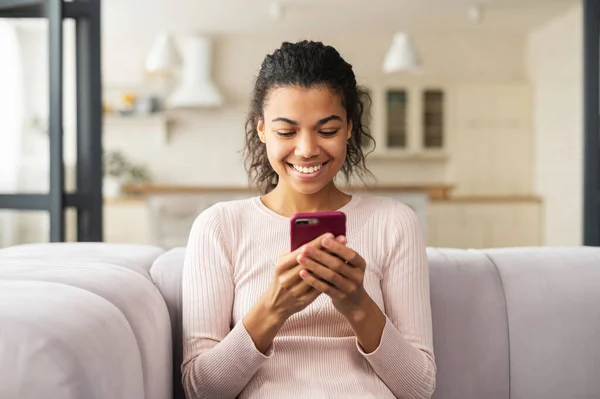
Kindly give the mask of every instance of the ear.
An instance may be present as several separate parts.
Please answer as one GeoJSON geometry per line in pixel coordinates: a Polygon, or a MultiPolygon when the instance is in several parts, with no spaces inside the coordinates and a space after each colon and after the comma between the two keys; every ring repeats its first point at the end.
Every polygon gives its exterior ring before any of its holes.
{"type": "Polygon", "coordinates": [[[261,120],[259,120],[259,121],[257,124],[257,130],[259,138],[262,143],[265,143],[264,124],[265,123],[261,120]]]}
{"type": "Polygon", "coordinates": [[[353,125],[352,121],[350,120],[348,123],[347,137],[345,138],[348,140],[350,139],[352,135],[353,125]]]}

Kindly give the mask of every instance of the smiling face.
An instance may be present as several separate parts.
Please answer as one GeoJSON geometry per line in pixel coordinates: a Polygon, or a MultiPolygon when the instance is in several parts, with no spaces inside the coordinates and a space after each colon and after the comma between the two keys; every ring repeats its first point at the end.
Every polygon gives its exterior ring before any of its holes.
{"type": "Polygon", "coordinates": [[[266,146],[269,162],[279,177],[279,185],[286,189],[292,189],[299,193],[308,195],[317,193],[330,184],[344,164],[346,157],[346,141],[351,137],[352,123],[347,121],[347,115],[340,96],[331,90],[324,88],[305,88],[289,86],[275,89],[269,93],[264,108],[264,120],[258,122],[257,129],[260,139],[266,146]]]}

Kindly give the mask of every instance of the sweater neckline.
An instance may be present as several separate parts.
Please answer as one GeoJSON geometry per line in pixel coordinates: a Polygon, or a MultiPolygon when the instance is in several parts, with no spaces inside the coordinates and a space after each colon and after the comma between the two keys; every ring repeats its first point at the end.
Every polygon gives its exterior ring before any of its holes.
{"type": "MultiPolygon", "coordinates": [[[[256,197],[252,197],[252,203],[262,212],[267,215],[271,217],[276,218],[282,221],[289,221],[291,218],[280,214],[274,211],[269,208],[264,204],[259,196],[254,196],[256,197]]],[[[350,201],[340,208],[335,211],[346,213],[360,201],[360,197],[356,195],[352,195],[350,201]]]]}

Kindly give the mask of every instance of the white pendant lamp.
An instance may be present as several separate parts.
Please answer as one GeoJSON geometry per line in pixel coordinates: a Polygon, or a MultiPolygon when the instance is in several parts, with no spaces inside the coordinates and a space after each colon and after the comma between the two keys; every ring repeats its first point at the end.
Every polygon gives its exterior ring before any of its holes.
{"type": "Polygon", "coordinates": [[[217,86],[213,81],[211,76],[212,62],[212,42],[210,38],[202,35],[191,35],[184,40],[183,47],[183,63],[181,79],[178,86],[168,99],[167,104],[171,108],[217,107],[223,104],[223,98],[217,86]]]}
{"type": "Polygon", "coordinates": [[[181,65],[181,57],[172,37],[166,33],[160,33],[157,37],[145,61],[145,70],[149,73],[168,74],[172,72],[181,65]]]}
{"type": "Polygon", "coordinates": [[[391,46],[384,60],[383,67],[384,72],[389,73],[408,71],[416,71],[420,66],[420,61],[411,38],[407,33],[399,32],[394,35],[391,46]]]}

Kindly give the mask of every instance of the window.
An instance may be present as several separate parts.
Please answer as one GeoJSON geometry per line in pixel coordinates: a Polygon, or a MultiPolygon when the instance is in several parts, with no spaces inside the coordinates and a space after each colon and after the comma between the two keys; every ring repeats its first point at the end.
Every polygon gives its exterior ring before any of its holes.
{"type": "Polygon", "coordinates": [[[387,92],[387,146],[390,148],[406,148],[407,142],[407,95],[405,90],[393,90],[387,92]]]}
{"type": "Polygon", "coordinates": [[[443,112],[444,98],[444,93],[440,90],[426,90],[423,94],[423,144],[425,148],[442,148],[443,144],[444,124],[444,116],[443,112]]]}

